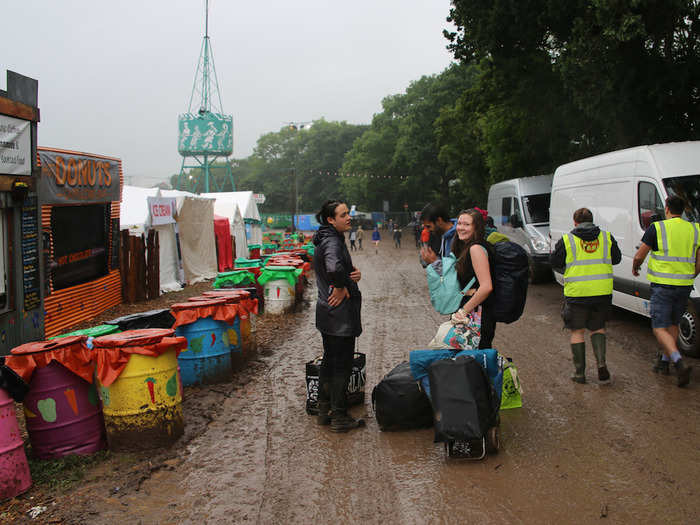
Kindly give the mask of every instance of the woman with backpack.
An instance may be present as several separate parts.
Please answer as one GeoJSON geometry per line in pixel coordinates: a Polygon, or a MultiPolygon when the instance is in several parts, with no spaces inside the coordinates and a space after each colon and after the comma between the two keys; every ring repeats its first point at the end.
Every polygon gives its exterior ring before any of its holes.
{"type": "Polygon", "coordinates": [[[479,210],[473,208],[459,213],[456,229],[456,238],[453,242],[452,251],[457,259],[456,267],[460,286],[465,287],[473,277],[476,281],[462,300],[459,310],[453,314],[453,319],[458,320],[464,319],[475,310],[481,309],[481,337],[479,345],[479,349],[487,349],[492,347],[496,324],[489,299],[493,290],[494,262],[495,258],[492,245],[487,242],[485,236],[485,219],[479,210]]]}
{"type": "Polygon", "coordinates": [[[318,424],[329,425],[332,432],[345,432],[364,425],[364,421],[354,419],[348,414],[346,394],[352,370],[356,338],[362,333],[360,313],[361,307],[361,294],[357,284],[361,277],[361,272],[355,268],[345,242],[345,234],[351,227],[351,219],[347,205],[339,200],[331,200],[324,203],[316,218],[320,226],[313,238],[315,249],[313,261],[318,293],[316,308],[316,327],[321,333],[323,341],[323,358],[320,368],[318,394],[318,424]]]}

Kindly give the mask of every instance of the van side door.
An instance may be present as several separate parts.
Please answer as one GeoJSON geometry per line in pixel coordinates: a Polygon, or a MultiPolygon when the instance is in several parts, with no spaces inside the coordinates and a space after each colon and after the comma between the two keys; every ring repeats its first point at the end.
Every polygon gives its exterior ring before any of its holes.
{"type": "MultiPolygon", "coordinates": [[[[636,203],[636,216],[633,221],[632,231],[633,233],[635,250],[639,248],[643,234],[653,222],[664,219],[664,202],[661,191],[654,179],[645,177],[636,177],[635,183],[636,203]]],[[[645,315],[649,315],[650,284],[647,278],[647,267],[649,256],[640,269],[639,275],[635,279],[635,296],[644,301],[643,307],[645,315]]]]}

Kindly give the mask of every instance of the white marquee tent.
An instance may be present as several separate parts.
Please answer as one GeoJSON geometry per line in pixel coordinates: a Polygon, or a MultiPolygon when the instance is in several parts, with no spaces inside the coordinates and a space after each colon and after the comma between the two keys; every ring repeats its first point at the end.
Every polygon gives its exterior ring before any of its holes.
{"type": "Polygon", "coordinates": [[[177,220],[183,264],[186,282],[192,284],[216,277],[217,273],[217,264],[216,247],[214,231],[214,199],[186,192],[174,190],[160,190],[159,195],[163,197],[175,197],[177,204],[177,220]]]}
{"type": "Polygon", "coordinates": [[[123,185],[122,198],[120,209],[120,228],[129,230],[129,234],[138,236],[145,233],[148,229],[153,228],[158,232],[159,245],[160,283],[161,292],[168,292],[180,290],[182,286],[178,278],[177,241],[174,224],[167,224],[155,226],[151,225],[148,202],[148,197],[158,197],[158,188],[145,188],[123,185]]]}
{"type": "Polygon", "coordinates": [[[235,240],[235,251],[234,258],[248,258],[249,254],[247,243],[246,230],[244,220],[236,199],[233,197],[234,193],[215,193],[203,194],[201,195],[215,199],[214,208],[214,213],[229,219],[231,235],[235,240]]]}
{"type": "MultiPolygon", "coordinates": [[[[261,219],[257,205],[254,200],[252,191],[242,191],[240,192],[226,192],[201,194],[201,196],[213,198],[219,201],[235,203],[240,211],[244,221],[247,240],[247,244],[262,244],[262,234],[261,219]]],[[[229,214],[224,215],[230,218],[229,214]]],[[[238,239],[236,243],[238,246],[238,239]]]]}

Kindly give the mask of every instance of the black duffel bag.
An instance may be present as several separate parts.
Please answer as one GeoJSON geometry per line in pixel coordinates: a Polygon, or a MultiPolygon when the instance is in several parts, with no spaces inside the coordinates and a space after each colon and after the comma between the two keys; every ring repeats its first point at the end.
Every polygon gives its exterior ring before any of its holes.
{"type": "Polygon", "coordinates": [[[409,362],[402,362],[389,372],[374,388],[372,392],[372,402],[377,422],[382,431],[399,430],[405,430],[430,427],[433,423],[433,415],[430,401],[423,391],[419,388],[417,381],[412,377],[409,362]]]}

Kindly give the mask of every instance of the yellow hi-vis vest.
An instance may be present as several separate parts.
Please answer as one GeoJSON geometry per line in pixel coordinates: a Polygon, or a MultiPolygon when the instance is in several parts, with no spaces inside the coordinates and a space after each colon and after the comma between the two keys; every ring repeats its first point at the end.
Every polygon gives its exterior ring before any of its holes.
{"type": "Polygon", "coordinates": [[[678,217],[670,219],[659,221],[654,223],[657,236],[657,244],[658,250],[652,251],[648,265],[647,274],[648,280],[654,283],[679,286],[693,286],[695,275],[695,262],[699,239],[699,227],[697,223],[691,223],[678,217]]]}
{"type": "Polygon", "coordinates": [[[613,274],[611,254],[612,240],[609,232],[601,231],[598,238],[592,241],[585,241],[572,234],[563,234],[563,240],[566,251],[566,265],[564,275],[564,295],[568,297],[581,297],[611,295],[613,290],[613,274]]]}

